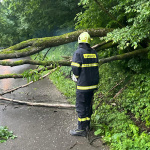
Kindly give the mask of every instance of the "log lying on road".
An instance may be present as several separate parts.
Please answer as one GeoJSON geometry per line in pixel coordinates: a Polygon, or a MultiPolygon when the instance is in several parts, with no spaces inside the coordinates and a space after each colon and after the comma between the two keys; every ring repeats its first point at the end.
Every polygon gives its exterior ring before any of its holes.
{"type": "Polygon", "coordinates": [[[45,107],[60,108],[75,108],[75,105],[67,104],[57,104],[43,103],[36,103],[23,101],[19,100],[15,100],[7,98],[0,96],[0,100],[2,100],[16,103],[21,104],[27,105],[30,106],[45,107]]]}

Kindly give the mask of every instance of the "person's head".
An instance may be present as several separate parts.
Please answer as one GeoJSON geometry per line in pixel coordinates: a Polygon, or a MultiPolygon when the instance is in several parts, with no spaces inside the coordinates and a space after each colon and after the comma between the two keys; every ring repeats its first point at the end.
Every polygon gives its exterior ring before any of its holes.
{"type": "Polygon", "coordinates": [[[89,34],[88,32],[84,32],[80,34],[78,38],[78,43],[86,43],[90,44],[90,43],[92,39],[89,34]]]}

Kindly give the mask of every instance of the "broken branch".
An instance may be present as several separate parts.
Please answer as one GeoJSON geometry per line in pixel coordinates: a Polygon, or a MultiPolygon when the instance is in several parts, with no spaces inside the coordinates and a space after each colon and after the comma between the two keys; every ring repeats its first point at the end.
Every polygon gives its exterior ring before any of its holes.
{"type": "Polygon", "coordinates": [[[57,104],[43,103],[35,103],[18,100],[15,100],[7,98],[3,98],[5,97],[0,96],[0,100],[2,100],[16,103],[21,104],[27,105],[30,106],[47,107],[60,108],[75,108],[75,105],[67,104],[57,104]]]}
{"type": "MultiPolygon", "coordinates": [[[[31,84],[37,81],[32,81],[24,85],[22,85],[18,87],[11,89],[0,94],[0,96],[4,95],[5,94],[10,93],[18,89],[23,88],[30,85],[31,84]]],[[[55,68],[48,73],[41,77],[40,77],[38,81],[45,78],[56,70],[58,68],[55,68]]]]}
{"type": "Polygon", "coordinates": [[[26,60],[13,61],[15,62],[11,61],[0,61],[0,65],[7,66],[12,66],[10,67],[17,66],[25,64],[40,65],[46,66],[55,65],[66,66],[70,66],[71,65],[71,61],[39,61],[24,59],[26,60]]]}

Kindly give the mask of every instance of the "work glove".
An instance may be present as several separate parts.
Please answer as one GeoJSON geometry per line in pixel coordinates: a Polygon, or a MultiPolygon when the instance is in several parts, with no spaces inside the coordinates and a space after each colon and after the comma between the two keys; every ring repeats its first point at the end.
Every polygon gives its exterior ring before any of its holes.
{"type": "Polygon", "coordinates": [[[72,80],[75,82],[77,82],[77,79],[73,73],[72,78],[72,80]]]}

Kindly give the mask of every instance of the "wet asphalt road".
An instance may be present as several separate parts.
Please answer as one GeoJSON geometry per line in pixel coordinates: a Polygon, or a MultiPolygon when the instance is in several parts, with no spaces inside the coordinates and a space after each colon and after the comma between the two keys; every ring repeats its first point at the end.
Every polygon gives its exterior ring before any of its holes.
{"type": "MultiPolygon", "coordinates": [[[[0,101],[0,126],[8,126],[9,130],[12,130],[17,137],[15,140],[10,139],[5,143],[0,144],[0,150],[71,150],[106,150],[110,149],[106,146],[102,145],[102,143],[99,139],[94,142],[94,145],[99,147],[91,146],[86,138],[82,137],[76,137],[69,135],[69,131],[74,128],[76,128],[77,118],[76,113],[74,109],[62,109],[42,107],[36,107],[21,105],[0,101]]],[[[56,88],[48,78],[46,79],[36,82],[26,88],[20,89],[16,91],[11,94],[6,94],[5,97],[13,98],[14,99],[30,101],[34,102],[59,103],[67,103],[66,99],[56,88]]],[[[0,91],[5,90],[9,88],[16,87],[23,84],[27,83],[27,80],[17,79],[6,79],[0,81],[0,91]]],[[[0,67],[1,74],[3,74],[2,71],[5,70],[5,73],[9,73],[13,71],[8,68],[2,69],[1,65],[0,67]]],[[[20,72],[30,67],[29,65],[22,69],[17,67],[17,69],[13,68],[16,72],[20,72]]]]}

